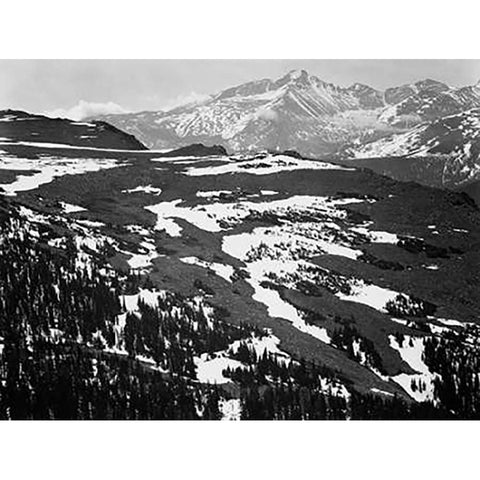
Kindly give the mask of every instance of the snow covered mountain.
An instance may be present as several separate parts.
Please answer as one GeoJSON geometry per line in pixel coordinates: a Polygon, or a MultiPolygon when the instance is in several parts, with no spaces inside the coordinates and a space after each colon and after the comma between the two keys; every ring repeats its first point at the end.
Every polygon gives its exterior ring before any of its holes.
{"type": "Polygon", "coordinates": [[[434,120],[438,118],[450,115],[480,106],[480,81],[476,85],[457,88],[453,88],[443,83],[430,79],[426,79],[415,83],[387,89],[385,93],[385,102],[387,106],[380,115],[380,120],[395,126],[408,128],[421,122],[434,120]]]}
{"type": "Polygon", "coordinates": [[[78,122],[67,119],[48,117],[15,110],[2,110],[0,114],[0,142],[20,142],[38,144],[63,144],[69,146],[101,148],[112,148],[134,150],[143,150],[147,149],[136,138],[103,121],[78,122]]]}
{"type": "Polygon", "coordinates": [[[480,109],[476,108],[456,114],[445,116],[430,122],[423,123],[403,133],[391,135],[372,142],[364,143],[359,142],[345,150],[345,156],[361,160],[355,164],[372,168],[380,173],[386,174],[402,180],[412,180],[433,186],[454,187],[470,183],[480,178],[480,109]],[[397,159],[393,159],[389,157],[402,157],[404,161],[397,159]],[[363,159],[377,159],[370,162],[363,159]],[[410,167],[415,164],[414,170],[410,167]],[[405,158],[409,159],[408,163],[405,158]]]}
{"type": "Polygon", "coordinates": [[[384,93],[359,82],[345,88],[325,82],[303,70],[290,72],[277,80],[265,79],[246,83],[210,96],[205,101],[182,106],[166,112],[146,112],[117,115],[107,115],[101,118],[134,135],[150,148],[174,148],[196,142],[224,144],[231,151],[271,149],[276,150],[294,149],[304,154],[316,155],[334,151],[343,145],[354,140],[369,141],[389,134],[402,132],[420,123],[480,106],[480,85],[453,89],[443,83],[428,79],[411,84],[387,89],[384,93]]]}
{"type": "Polygon", "coordinates": [[[134,135],[151,148],[161,148],[174,147],[200,141],[204,143],[222,143],[230,150],[295,149],[305,153],[330,151],[334,146],[357,137],[369,129],[392,129],[387,125],[377,125],[378,109],[384,105],[382,93],[365,85],[357,84],[344,88],[325,82],[301,69],[291,72],[277,80],[264,79],[243,84],[220,92],[200,104],[192,104],[180,107],[167,112],[145,112],[134,114],[108,115],[101,118],[134,135]]]}

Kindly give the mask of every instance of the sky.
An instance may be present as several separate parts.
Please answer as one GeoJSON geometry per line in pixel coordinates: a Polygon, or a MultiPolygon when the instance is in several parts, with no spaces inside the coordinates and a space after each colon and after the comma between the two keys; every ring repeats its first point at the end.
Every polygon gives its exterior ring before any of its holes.
{"type": "Polygon", "coordinates": [[[10,108],[77,119],[96,114],[168,109],[183,103],[203,98],[208,95],[245,82],[265,78],[277,79],[292,69],[304,69],[323,80],[343,86],[358,82],[380,89],[428,78],[432,78],[454,86],[472,85],[480,81],[480,60],[0,60],[0,109],[10,108]]]}

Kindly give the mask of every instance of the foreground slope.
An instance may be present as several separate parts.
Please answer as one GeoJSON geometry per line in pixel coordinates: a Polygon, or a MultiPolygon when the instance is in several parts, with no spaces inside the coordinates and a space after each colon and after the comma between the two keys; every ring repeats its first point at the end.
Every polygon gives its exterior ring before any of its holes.
{"type": "MultiPolygon", "coordinates": [[[[431,415],[469,417],[478,414],[478,380],[472,384],[472,371],[477,371],[478,273],[480,222],[479,210],[460,194],[397,182],[371,172],[288,155],[225,156],[219,149],[216,155],[203,157],[142,152],[32,146],[24,142],[9,142],[0,156],[0,178],[5,194],[6,223],[2,232],[11,266],[27,262],[29,248],[39,249],[31,258],[43,258],[39,252],[67,261],[68,278],[81,283],[69,286],[57,281],[58,273],[47,274],[54,293],[37,297],[50,300],[52,313],[32,326],[33,316],[24,317],[25,333],[16,331],[18,347],[32,341],[38,350],[45,341],[67,362],[64,348],[74,348],[77,361],[98,367],[82,367],[87,384],[99,382],[101,394],[119,369],[134,369],[134,376],[148,375],[148,386],[168,384],[181,389],[189,417],[210,418],[232,410],[244,418],[289,418],[293,411],[300,418],[376,418],[431,415]],[[58,298],[69,298],[72,287],[87,297],[76,306],[70,306],[58,317],[58,298]],[[111,290],[111,301],[96,305],[96,288],[111,290]],[[452,382],[461,386],[461,395],[452,393],[452,382]],[[101,321],[95,321],[90,309],[101,314],[101,321]],[[304,392],[312,396],[305,406],[304,392]]],[[[168,409],[156,413],[142,406],[147,418],[172,418],[168,409]]],[[[165,389],[164,406],[178,394],[165,389]]],[[[10,335],[7,321],[0,336],[10,335]]],[[[4,340],[8,362],[14,362],[4,340]]],[[[131,418],[125,409],[115,415],[131,418]]],[[[37,381],[23,376],[15,381],[37,381]]],[[[4,268],[11,279],[16,273],[4,268]]]]}

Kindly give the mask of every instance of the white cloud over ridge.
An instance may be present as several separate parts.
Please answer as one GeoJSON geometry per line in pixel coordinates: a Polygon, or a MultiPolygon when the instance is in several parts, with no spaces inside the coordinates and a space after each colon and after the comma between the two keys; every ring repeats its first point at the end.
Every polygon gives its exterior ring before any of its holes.
{"type": "Polygon", "coordinates": [[[189,94],[180,95],[167,102],[162,109],[164,111],[169,111],[181,106],[189,105],[200,104],[212,98],[211,95],[203,94],[194,92],[190,92],[189,94]]]}
{"type": "Polygon", "coordinates": [[[129,111],[114,102],[89,102],[81,99],[77,104],[70,108],[66,109],[56,109],[45,113],[45,115],[54,118],[66,118],[77,121],[82,120],[88,117],[94,117],[99,115],[128,113],[129,111]]]}
{"type": "Polygon", "coordinates": [[[255,117],[257,119],[261,119],[266,121],[275,122],[278,120],[278,114],[274,110],[266,108],[262,108],[264,109],[260,109],[256,112],[255,117]]]}

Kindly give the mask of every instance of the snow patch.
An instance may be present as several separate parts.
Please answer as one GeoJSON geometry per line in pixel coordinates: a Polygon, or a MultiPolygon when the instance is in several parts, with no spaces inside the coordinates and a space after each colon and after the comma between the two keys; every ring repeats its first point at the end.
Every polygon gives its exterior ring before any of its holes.
{"type": "Polygon", "coordinates": [[[161,195],[162,189],[148,185],[146,186],[138,186],[132,189],[130,189],[122,190],[122,193],[137,193],[141,192],[149,194],[157,195],[161,195]]]}
{"type": "Polygon", "coordinates": [[[223,421],[237,421],[241,420],[242,407],[240,399],[220,399],[218,406],[220,412],[222,416],[221,419],[223,421]]]}
{"type": "Polygon", "coordinates": [[[165,298],[165,291],[151,290],[140,288],[139,293],[130,295],[120,295],[120,302],[125,305],[125,309],[129,312],[138,312],[138,306],[139,300],[153,308],[158,307],[158,298],[165,298]]]}
{"type": "Polygon", "coordinates": [[[197,191],[196,196],[200,198],[212,198],[219,197],[222,195],[228,195],[233,193],[232,191],[228,190],[219,190],[217,191],[197,191]]]}
{"type": "Polygon", "coordinates": [[[387,313],[387,311],[385,307],[387,302],[395,300],[395,299],[399,293],[394,291],[371,284],[367,284],[361,280],[356,279],[351,285],[351,291],[348,295],[337,291],[336,296],[342,300],[360,303],[367,305],[382,312],[387,313]]]}
{"type": "Polygon", "coordinates": [[[431,372],[423,360],[425,339],[422,337],[415,337],[405,336],[401,346],[395,337],[390,334],[389,339],[391,347],[399,352],[401,357],[411,368],[417,372],[416,374],[408,374],[402,373],[390,378],[397,383],[414,399],[419,402],[426,401],[434,401],[434,382],[438,375],[431,372]]]}
{"type": "Polygon", "coordinates": [[[146,240],[141,242],[140,245],[147,253],[141,253],[129,254],[132,256],[127,261],[131,269],[139,270],[145,269],[152,266],[153,259],[163,256],[157,252],[155,245],[151,242],[146,240]]]}
{"type": "Polygon", "coordinates": [[[73,213],[78,212],[85,211],[88,210],[82,207],[64,202],[60,202],[60,204],[62,207],[65,213],[73,213]]]}
{"type": "Polygon", "coordinates": [[[228,358],[225,353],[212,354],[205,353],[198,357],[194,357],[194,362],[197,369],[197,378],[199,382],[211,384],[222,384],[229,383],[232,381],[223,375],[223,371],[229,368],[233,370],[235,369],[244,367],[244,364],[234,359],[228,358]]]}

